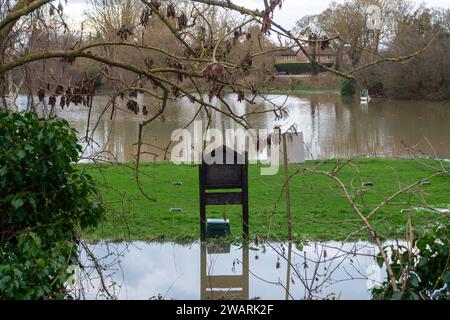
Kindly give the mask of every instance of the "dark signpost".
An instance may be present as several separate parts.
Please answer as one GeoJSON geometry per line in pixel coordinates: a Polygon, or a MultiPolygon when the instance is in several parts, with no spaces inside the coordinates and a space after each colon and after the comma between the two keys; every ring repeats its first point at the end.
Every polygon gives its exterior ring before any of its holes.
{"type": "Polygon", "coordinates": [[[248,155],[245,151],[244,155],[238,153],[225,146],[213,150],[211,154],[214,158],[216,153],[222,157],[220,163],[208,164],[202,158],[202,163],[199,168],[200,204],[200,229],[202,242],[206,239],[206,228],[207,224],[206,213],[206,206],[227,205],[242,205],[243,236],[247,240],[249,235],[248,194],[248,155]]]}

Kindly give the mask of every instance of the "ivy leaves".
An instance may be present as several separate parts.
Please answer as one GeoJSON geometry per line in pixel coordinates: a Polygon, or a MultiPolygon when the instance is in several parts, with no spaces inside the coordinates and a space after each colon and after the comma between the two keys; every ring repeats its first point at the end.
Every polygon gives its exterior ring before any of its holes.
{"type": "Polygon", "coordinates": [[[64,297],[66,293],[64,282],[67,277],[66,268],[72,264],[77,264],[76,241],[78,230],[95,227],[102,218],[104,210],[101,204],[94,180],[88,175],[80,173],[73,168],[72,163],[77,162],[81,149],[77,141],[76,133],[65,120],[55,118],[47,120],[39,118],[31,113],[0,112],[0,272],[0,298],[51,298],[64,297]]]}
{"type": "MultiPolygon", "coordinates": [[[[435,226],[422,235],[414,241],[413,249],[411,250],[405,246],[399,245],[386,247],[385,250],[390,253],[390,265],[398,282],[397,284],[400,291],[394,292],[390,282],[385,282],[381,288],[376,288],[372,290],[372,295],[374,299],[392,299],[396,300],[401,299],[421,300],[440,299],[448,299],[450,292],[450,270],[449,266],[450,252],[450,244],[448,224],[435,226]]],[[[377,256],[377,262],[381,268],[384,264],[384,260],[379,256],[377,256]]]]}

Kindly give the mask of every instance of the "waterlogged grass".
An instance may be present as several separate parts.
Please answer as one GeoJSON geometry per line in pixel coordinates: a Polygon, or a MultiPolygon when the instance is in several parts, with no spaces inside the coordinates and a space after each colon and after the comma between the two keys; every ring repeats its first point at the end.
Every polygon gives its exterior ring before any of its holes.
{"type": "MultiPolygon", "coordinates": [[[[152,202],[140,193],[131,166],[93,165],[78,165],[81,170],[89,172],[99,181],[104,198],[116,212],[109,215],[99,228],[86,235],[92,240],[107,240],[188,241],[197,240],[199,236],[199,212],[198,167],[187,165],[178,166],[171,164],[146,164],[141,166],[141,178],[143,189],[158,201],[152,202]],[[171,208],[181,208],[183,212],[171,212],[171,208]]],[[[296,240],[344,240],[351,234],[350,240],[368,239],[368,233],[344,197],[342,192],[333,180],[322,175],[302,173],[294,176],[290,182],[294,236],[296,240]]],[[[355,161],[340,172],[338,176],[351,187],[349,191],[354,192],[365,182],[373,182],[373,187],[365,187],[364,198],[357,197],[359,204],[366,207],[363,211],[367,213],[384,199],[405,186],[428,177],[435,171],[428,166],[436,166],[435,162],[425,161],[426,166],[412,160],[392,159],[365,159],[355,161]]],[[[253,238],[256,234],[274,240],[283,240],[287,238],[287,224],[285,199],[282,192],[284,183],[283,167],[276,176],[260,176],[260,165],[250,165],[249,171],[250,229],[253,238]]],[[[406,234],[407,214],[401,210],[414,207],[425,201],[431,206],[447,209],[450,202],[449,183],[448,176],[439,176],[430,180],[430,184],[415,188],[406,194],[397,197],[370,220],[380,236],[388,238],[398,237],[404,238],[406,234]],[[401,202],[413,203],[407,205],[401,202]]],[[[208,207],[208,218],[222,218],[225,214],[230,219],[233,236],[239,237],[241,232],[240,206],[208,207]]],[[[415,231],[419,231],[438,219],[448,224],[448,219],[441,214],[427,211],[412,210],[415,231]]],[[[310,168],[318,164],[314,162],[310,162],[300,165],[291,165],[290,173],[296,172],[297,168],[310,168]]],[[[336,161],[329,161],[320,165],[320,170],[330,170],[336,165],[336,161]]]]}

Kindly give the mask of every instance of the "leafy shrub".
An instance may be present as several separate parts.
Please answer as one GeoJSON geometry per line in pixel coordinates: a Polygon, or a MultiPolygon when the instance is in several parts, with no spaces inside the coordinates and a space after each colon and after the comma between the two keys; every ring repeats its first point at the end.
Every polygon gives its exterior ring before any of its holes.
{"type": "Polygon", "coordinates": [[[356,91],[356,81],[351,79],[345,79],[344,81],[343,79],[341,90],[341,95],[346,96],[354,96],[356,91]]]}
{"type": "Polygon", "coordinates": [[[41,238],[36,233],[23,233],[18,236],[18,243],[14,248],[11,244],[3,245],[0,249],[0,257],[1,261],[0,270],[0,297],[10,299],[40,299],[47,298],[62,299],[67,297],[66,293],[63,286],[72,274],[68,272],[68,265],[77,265],[77,249],[74,241],[56,240],[50,246],[43,243],[41,238]]]}
{"type": "MultiPolygon", "coordinates": [[[[391,260],[390,265],[397,280],[397,286],[400,290],[396,292],[393,291],[392,284],[388,281],[384,282],[382,287],[372,289],[372,297],[375,299],[393,299],[428,300],[432,299],[441,300],[448,300],[450,297],[450,270],[449,266],[450,244],[448,225],[440,225],[429,230],[423,235],[414,241],[413,249],[411,250],[404,246],[389,246],[391,254],[391,260]]],[[[384,263],[383,258],[379,257],[379,263],[381,267],[384,263]]]]}
{"type": "Polygon", "coordinates": [[[77,142],[76,132],[70,128],[68,122],[57,118],[44,120],[31,113],[23,113],[1,112],[0,117],[0,255],[1,260],[0,277],[0,298],[43,297],[53,297],[64,293],[64,289],[65,267],[76,262],[76,245],[78,231],[84,229],[97,226],[104,213],[92,178],[75,170],[71,164],[78,161],[81,147],[77,142]],[[63,265],[54,265],[55,261],[60,261],[63,265]],[[38,278],[37,273],[46,275],[38,278]],[[36,264],[39,259],[43,261],[36,264]]]}

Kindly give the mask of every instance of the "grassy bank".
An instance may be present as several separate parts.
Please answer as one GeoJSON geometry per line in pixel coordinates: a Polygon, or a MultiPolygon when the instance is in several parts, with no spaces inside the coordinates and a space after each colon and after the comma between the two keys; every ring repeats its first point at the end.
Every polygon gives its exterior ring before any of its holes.
{"type": "MultiPolygon", "coordinates": [[[[340,94],[340,92],[339,88],[328,89],[324,89],[319,87],[304,87],[294,88],[294,89],[286,87],[287,88],[265,88],[258,92],[261,94],[268,94],[291,95],[314,94],[340,94]]],[[[249,94],[252,92],[249,90],[245,92],[249,94]]],[[[232,94],[232,91],[227,92],[232,94]]]]}
{"type": "Polygon", "coordinates": [[[261,92],[261,93],[266,94],[295,95],[310,94],[340,94],[340,91],[337,89],[326,89],[311,87],[306,87],[304,88],[297,88],[293,89],[285,88],[287,89],[272,88],[266,89],[261,92]]]}
{"type": "Polygon", "coordinates": [[[271,87],[264,90],[264,92],[274,92],[283,94],[293,94],[316,93],[339,93],[341,89],[342,79],[339,78],[329,73],[324,73],[317,76],[310,76],[306,75],[300,76],[277,76],[270,85],[271,87]]]}
{"type": "MultiPolygon", "coordinates": [[[[96,230],[86,235],[93,240],[107,239],[114,240],[161,240],[184,241],[199,239],[199,219],[198,170],[197,166],[165,164],[146,164],[141,167],[142,171],[141,178],[144,189],[152,196],[156,197],[157,202],[150,202],[139,192],[131,167],[103,165],[105,166],[79,165],[79,168],[93,175],[101,184],[104,197],[118,213],[109,215],[106,221],[96,230]],[[171,213],[170,208],[182,208],[183,212],[171,213]],[[174,185],[179,181],[183,185],[174,185]]],[[[343,239],[349,234],[358,230],[362,225],[336,185],[330,178],[313,174],[299,174],[291,180],[292,208],[295,239],[334,240],[343,239]]],[[[344,169],[339,175],[345,182],[359,188],[363,182],[371,181],[374,187],[367,187],[363,204],[372,207],[403,186],[428,177],[434,171],[411,160],[389,159],[366,159],[355,161],[352,166],[344,169]]],[[[256,233],[272,239],[286,239],[287,231],[286,206],[282,194],[283,184],[283,168],[276,176],[260,176],[260,166],[252,165],[249,170],[250,228],[253,237],[256,233]]],[[[412,193],[395,198],[391,205],[379,212],[372,220],[379,234],[387,238],[404,237],[406,230],[406,215],[400,211],[408,206],[398,204],[402,201],[420,202],[416,195],[412,193]]],[[[447,208],[450,202],[449,183],[448,177],[439,176],[431,180],[429,185],[421,186],[421,195],[430,205],[447,208]]],[[[239,236],[241,231],[239,207],[229,206],[209,207],[208,218],[222,218],[225,212],[230,220],[233,235],[239,236]]],[[[418,211],[413,213],[415,227],[418,231],[440,215],[436,213],[418,211]]],[[[367,231],[363,230],[353,234],[352,239],[367,238],[367,231]]],[[[320,165],[322,170],[331,170],[335,164],[333,160],[320,165]]],[[[294,173],[297,167],[312,167],[317,163],[309,162],[302,165],[294,165],[289,169],[294,173]]]]}

